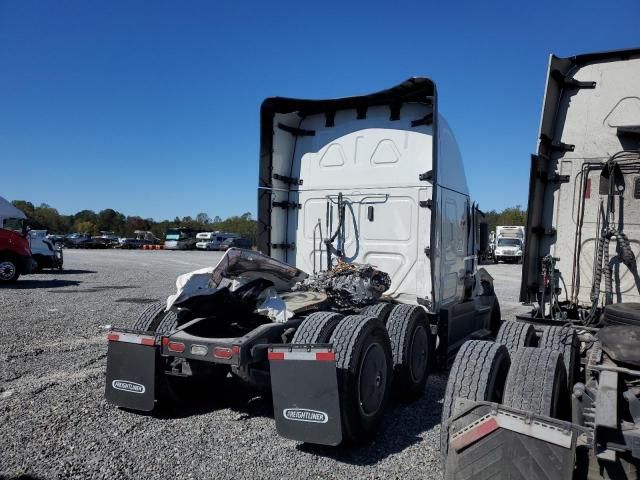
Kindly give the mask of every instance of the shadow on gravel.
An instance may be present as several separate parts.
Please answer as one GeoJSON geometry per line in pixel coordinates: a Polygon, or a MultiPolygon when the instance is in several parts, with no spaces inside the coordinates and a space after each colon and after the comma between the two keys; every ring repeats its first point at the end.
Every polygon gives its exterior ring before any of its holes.
{"type": "Polygon", "coordinates": [[[63,280],[53,279],[49,280],[21,279],[17,283],[4,286],[2,288],[17,289],[24,289],[47,288],[57,288],[71,286],[76,286],[83,282],[72,280],[63,280]]]}
{"type": "MultiPolygon", "coordinates": [[[[51,291],[51,293],[93,293],[108,290],[119,290],[141,288],[137,286],[115,286],[94,286],[85,288],[73,289],[69,289],[62,291],[51,291]]],[[[76,282],[75,285],[77,285],[82,282],[76,282]]]]}
{"type": "Polygon", "coordinates": [[[307,444],[300,444],[296,448],[304,452],[331,458],[337,461],[360,466],[373,465],[381,461],[391,455],[399,453],[412,445],[421,441],[424,433],[441,423],[442,400],[446,387],[447,373],[432,373],[426,387],[426,393],[422,398],[412,403],[403,403],[393,402],[385,414],[381,427],[373,442],[359,447],[347,447],[341,446],[335,447],[307,444]]]}
{"type": "Polygon", "coordinates": [[[9,476],[2,474],[0,474],[0,480],[40,480],[44,477],[40,477],[30,474],[21,474],[14,476],[9,476]]]}
{"type": "MultiPolygon", "coordinates": [[[[160,403],[153,411],[145,414],[158,419],[178,419],[205,414],[222,409],[230,409],[238,414],[237,421],[257,417],[273,417],[273,409],[271,393],[256,390],[233,378],[227,378],[216,390],[205,394],[200,390],[196,393],[189,394],[177,400],[160,403]]],[[[146,415],[141,412],[135,412],[139,414],[146,415]]]]}
{"type": "Polygon", "coordinates": [[[46,274],[67,275],[91,274],[97,273],[97,271],[78,269],[66,269],[62,270],[43,270],[37,273],[42,274],[46,274]]]}
{"type": "Polygon", "coordinates": [[[146,304],[153,303],[159,301],[155,298],[119,298],[114,301],[120,303],[144,304],[146,304]]]}

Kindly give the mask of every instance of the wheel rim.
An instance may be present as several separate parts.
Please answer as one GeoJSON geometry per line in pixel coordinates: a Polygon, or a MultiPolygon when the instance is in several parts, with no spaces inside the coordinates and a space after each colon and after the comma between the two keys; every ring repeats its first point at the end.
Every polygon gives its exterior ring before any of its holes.
{"type": "Polygon", "coordinates": [[[423,326],[419,326],[414,331],[411,341],[410,352],[410,374],[413,382],[420,383],[424,377],[428,363],[428,336],[423,326]]]}
{"type": "Polygon", "coordinates": [[[2,261],[0,264],[0,279],[5,280],[11,280],[15,276],[16,272],[16,267],[12,262],[8,261],[2,261]]]}
{"type": "Polygon", "coordinates": [[[369,345],[363,356],[360,366],[358,378],[359,392],[359,403],[362,413],[367,416],[375,415],[379,409],[383,401],[386,389],[387,361],[385,352],[381,345],[377,343],[369,345]]]}

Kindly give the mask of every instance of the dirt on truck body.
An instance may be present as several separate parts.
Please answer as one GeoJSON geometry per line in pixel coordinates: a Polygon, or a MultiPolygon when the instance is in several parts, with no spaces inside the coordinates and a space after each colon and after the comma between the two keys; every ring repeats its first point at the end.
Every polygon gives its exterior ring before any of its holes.
{"type": "Polygon", "coordinates": [[[608,478],[615,479],[638,478],[640,456],[640,278],[636,265],[640,249],[640,49],[581,55],[568,58],[550,57],[537,154],[532,156],[524,264],[521,287],[521,300],[533,306],[531,313],[503,323],[494,342],[471,341],[464,344],[453,365],[445,394],[441,444],[447,479],[487,478],[524,479],[608,478]]]}

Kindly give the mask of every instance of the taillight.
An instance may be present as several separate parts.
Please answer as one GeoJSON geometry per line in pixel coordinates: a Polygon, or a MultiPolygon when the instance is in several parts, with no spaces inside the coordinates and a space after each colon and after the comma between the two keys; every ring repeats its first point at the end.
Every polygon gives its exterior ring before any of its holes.
{"type": "Polygon", "coordinates": [[[167,346],[168,350],[176,353],[180,353],[184,352],[185,348],[185,344],[180,342],[168,342],[167,346]]]}
{"type": "Polygon", "coordinates": [[[213,353],[214,357],[221,359],[229,359],[233,356],[233,352],[231,348],[221,347],[215,347],[213,353]]]}
{"type": "Polygon", "coordinates": [[[110,341],[118,341],[119,339],[119,335],[114,333],[109,333],[107,336],[107,340],[110,341]]]}

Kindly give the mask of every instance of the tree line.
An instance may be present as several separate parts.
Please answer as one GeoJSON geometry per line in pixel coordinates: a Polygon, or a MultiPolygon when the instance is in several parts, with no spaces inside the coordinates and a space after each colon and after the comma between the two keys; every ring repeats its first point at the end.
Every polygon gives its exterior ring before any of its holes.
{"type": "Polygon", "coordinates": [[[485,220],[489,225],[489,231],[495,231],[496,226],[500,225],[509,226],[526,226],[527,214],[526,210],[522,209],[521,205],[517,205],[514,207],[510,207],[506,208],[501,211],[492,210],[485,213],[485,220]]]}
{"type": "MultiPolygon", "coordinates": [[[[165,232],[168,228],[184,227],[205,231],[222,231],[236,233],[251,240],[255,245],[257,230],[257,222],[253,219],[250,212],[224,219],[218,216],[211,218],[205,213],[199,213],[195,217],[187,216],[181,218],[177,217],[173,220],[156,221],[152,218],[143,218],[139,216],[127,216],[113,209],[105,209],[97,213],[91,210],[82,210],[72,215],[62,215],[54,208],[44,203],[36,207],[30,202],[16,199],[12,204],[27,214],[29,226],[34,229],[45,229],[54,234],[65,234],[74,232],[98,235],[100,231],[112,231],[123,237],[132,237],[135,230],[151,231],[157,237],[163,240],[165,232]]],[[[498,211],[494,210],[485,212],[485,220],[492,232],[497,225],[526,225],[526,210],[522,209],[521,204],[498,211]]]]}
{"type": "Polygon", "coordinates": [[[58,210],[45,203],[37,206],[30,202],[23,200],[15,200],[11,203],[24,212],[28,219],[27,223],[33,229],[46,229],[51,234],[66,234],[75,232],[91,235],[98,235],[102,231],[111,231],[122,237],[133,237],[136,230],[151,231],[156,237],[163,239],[167,229],[180,227],[206,231],[223,231],[237,234],[249,239],[255,244],[257,223],[250,212],[224,219],[218,216],[211,218],[207,213],[199,213],[195,217],[187,216],[181,218],[177,217],[173,220],[156,221],[152,218],[143,218],[139,216],[128,216],[110,208],[95,212],[91,210],[83,210],[71,215],[60,214],[58,210]]]}

